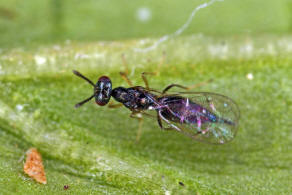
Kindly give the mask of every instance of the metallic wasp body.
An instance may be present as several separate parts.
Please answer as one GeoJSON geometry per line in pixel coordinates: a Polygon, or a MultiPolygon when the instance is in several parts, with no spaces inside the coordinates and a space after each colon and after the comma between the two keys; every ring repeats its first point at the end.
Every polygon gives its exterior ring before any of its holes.
{"type": "Polygon", "coordinates": [[[174,84],[170,85],[161,92],[149,88],[146,78],[142,75],[146,88],[139,86],[130,87],[130,88],[119,87],[112,89],[112,84],[110,79],[105,76],[100,77],[97,83],[93,84],[92,82],[77,71],[72,71],[78,76],[84,79],[94,86],[94,94],[87,99],[75,105],[77,108],[94,97],[97,104],[103,106],[107,104],[112,97],[127,108],[132,112],[131,116],[142,114],[156,118],[161,129],[170,130],[175,130],[184,134],[194,139],[199,141],[217,144],[222,144],[231,141],[236,135],[239,117],[239,110],[235,102],[231,99],[225,96],[216,93],[200,92],[182,92],[167,94],[168,90],[174,87],[187,88],[180,85],[174,84]],[[151,110],[155,113],[149,111],[151,110]]]}

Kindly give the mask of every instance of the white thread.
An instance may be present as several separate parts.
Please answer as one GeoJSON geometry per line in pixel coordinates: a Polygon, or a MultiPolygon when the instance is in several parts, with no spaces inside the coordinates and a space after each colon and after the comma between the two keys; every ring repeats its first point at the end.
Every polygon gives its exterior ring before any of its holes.
{"type": "Polygon", "coordinates": [[[200,9],[205,8],[211,5],[217,1],[225,1],[223,0],[212,0],[210,1],[202,4],[196,7],[192,12],[188,19],[178,30],[171,34],[165,35],[162,37],[152,45],[146,48],[134,48],[134,51],[137,52],[145,53],[150,51],[156,48],[162,43],[166,41],[170,38],[172,38],[178,36],[187,28],[188,28],[193,19],[195,15],[200,9]]]}

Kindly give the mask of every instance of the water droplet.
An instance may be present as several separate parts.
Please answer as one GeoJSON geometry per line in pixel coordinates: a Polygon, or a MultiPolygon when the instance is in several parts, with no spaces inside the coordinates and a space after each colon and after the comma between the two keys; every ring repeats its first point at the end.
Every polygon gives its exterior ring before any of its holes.
{"type": "Polygon", "coordinates": [[[171,191],[166,190],[165,193],[165,195],[171,195],[171,191]]]}
{"type": "Polygon", "coordinates": [[[246,76],[247,79],[249,80],[253,80],[253,78],[254,78],[252,73],[248,73],[246,76]]]}
{"type": "Polygon", "coordinates": [[[19,104],[17,106],[16,104],[16,108],[18,111],[22,111],[24,107],[23,105],[19,104]]]}
{"type": "Polygon", "coordinates": [[[136,13],[136,16],[138,20],[142,22],[146,22],[150,20],[152,15],[151,10],[149,8],[145,7],[142,7],[138,9],[136,13]]]}
{"type": "Polygon", "coordinates": [[[37,55],[35,56],[34,57],[35,63],[38,65],[44,65],[46,63],[47,59],[46,58],[42,56],[37,55]]]}

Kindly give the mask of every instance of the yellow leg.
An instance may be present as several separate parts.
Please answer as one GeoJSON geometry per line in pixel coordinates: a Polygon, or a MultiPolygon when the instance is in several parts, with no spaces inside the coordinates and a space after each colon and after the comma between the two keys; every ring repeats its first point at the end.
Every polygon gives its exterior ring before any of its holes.
{"type": "Polygon", "coordinates": [[[120,72],[121,77],[127,82],[130,87],[133,87],[133,85],[129,78],[128,77],[127,73],[125,72],[120,72]]]}
{"type": "Polygon", "coordinates": [[[128,66],[126,59],[124,54],[122,54],[121,58],[122,58],[124,69],[125,69],[124,72],[120,72],[121,77],[127,82],[130,87],[134,86],[133,85],[128,76],[129,73],[128,66]]]}
{"type": "Polygon", "coordinates": [[[108,108],[117,108],[123,106],[123,104],[119,103],[120,104],[115,104],[111,102],[108,104],[108,108]]]}
{"type": "Polygon", "coordinates": [[[145,85],[145,87],[148,91],[149,90],[149,86],[148,81],[146,77],[146,75],[156,75],[156,73],[154,72],[143,72],[141,75],[145,85]]]}
{"type": "Polygon", "coordinates": [[[213,81],[214,80],[210,79],[204,82],[201,82],[194,85],[192,85],[188,87],[187,86],[187,90],[189,90],[203,86],[213,81]]]}
{"type": "Polygon", "coordinates": [[[122,54],[121,58],[122,58],[124,69],[125,67],[125,73],[128,75],[129,74],[127,61],[126,62],[125,54],[122,54]]]}
{"type": "Polygon", "coordinates": [[[139,121],[139,125],[136,137],[136,143],[139,143],[140,139],[142,135],[143,129],[142,130],[143,124],[143,119],[142,117],[139,121]]]}
{"type": "Polygon", "coordinates": [[[136,139],[136,143],[138,143],[142,135],[143,119],[143,118],[140,114],[139,112],[132,112],[130,116],[131,118],[135,118],[139,120],[138,130],[137,132],[136,139]]]}
{"type": "Polygon", "coordinates": [[[160,62],[160,64],[159,62],[157,69],[158,67],[158,75],[160,72],[160,68],[165,64],[166,58],[166,53],[167,52],[163,51],[162,56],[160,62]]]}

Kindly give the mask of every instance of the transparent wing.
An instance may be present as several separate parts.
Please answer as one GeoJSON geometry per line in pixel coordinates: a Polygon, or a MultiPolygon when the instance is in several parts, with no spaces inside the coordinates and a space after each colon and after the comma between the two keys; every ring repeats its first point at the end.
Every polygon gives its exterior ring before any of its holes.
{"type": "Polygon", "coordinates": [[[196,140],[209,143],[216,144],[223,144],[232,140],[236,136],[240,114],[239,109],[236,103],[230,98],[220,94],[205,92],[178,92],[180,93],[166,95],[165,97],[181,97],[184,99],[178,100],[170,100],[170,102],[165,101],[165,104],[170,106],[168,107],[173,116],[177,116],[177,120],[172,119],[168,118],[162,116],[161,118],[165,125],[186,135],[196,140]],[[181,101],[176,103],[172,101],[181,101]],[[169,105],[177,105],[175,106],[171,106],[169,105]]]}

